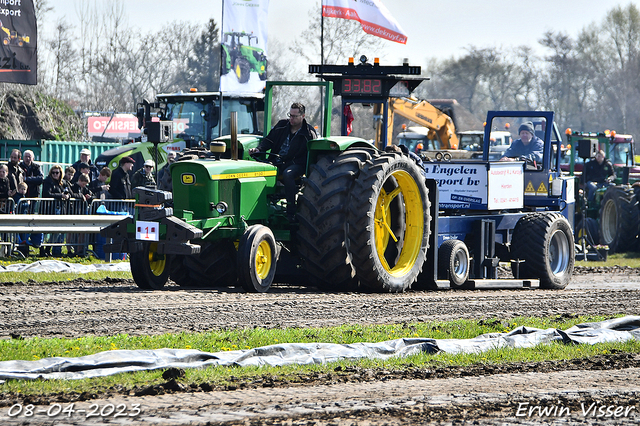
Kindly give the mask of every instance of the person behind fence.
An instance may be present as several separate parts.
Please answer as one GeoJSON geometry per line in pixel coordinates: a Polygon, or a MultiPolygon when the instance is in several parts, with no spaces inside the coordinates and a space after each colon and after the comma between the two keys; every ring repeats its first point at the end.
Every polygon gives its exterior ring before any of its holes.
{"type": "Polygon", "coordinates": [[[70,190],[71,184],[71,180],[72,180],[76,170],[73,166],[69,166],[65,168],[64,177],[65,184],[66,184],[69,190],[70,190]]]}
{"type": "Polygon", "coordinates": [[[169,152],[167,155],[167,162],[158,172],[158,189],[165,191],[172,191],[172,183],[170,169],[170,165],[174,163],[176,158],[176,152],[169,152]]]}
{"type": "MultiPolygon", "coordinates": [[[[71,192],[73,200],[73,204],[67,214],[82,214],[87,211],[87,208],[90,204],[93,198],[93,194],[88,187],[89,183],[89,174],[81,174],[78,178],[76,183],[71,186],[71,192]]],[[[69,257],[74,256],[83,256],[86,254],[85,245],[85,234],[80,234],[72,233],[67,235],[67,252],[69,257]]]]}
{"type": "Polygon", "coordinates": [[[109,192],[112,199],[133,199],[132,187],[131,182],[129,177],[129,173],[132,169],[136,161],[129,157],[123,157],[119,163],[119,167],[114,170],[111,176],[110,187],[109,192]]]}
{"type": "Polygon", "coordinates": [[[85,163],[89,170],[85,172],[89,175],[90,181],[98,178],[99,172],[98,168],[91,162],[91,151],[87,148],[85,148],[80,151],[80,159],[72,165],[75,171],[73,178],[71,179],[72,183],[76,183],[78,178],[81,173],[85,173],[82,170],[81,163],[85,163]]]}
{"type": "Polygon", "coordinates": [[[10,180],[13,178],[8,176],[8,166],[3,163],[0,167],[0,213],[10,213],[10,202],[8,201],[11,197],[17,193],[17,190],[12,190],[10,180]]]}
{"type": "MultiPolygon", "coordinates": [[[[54,199],[43,204],[41,210],[41,214],[52,215],[57,215],[66,214],[66,205],[71,196],[71,191],[62,175],[62,167],[57,164],[52,166],[48,174],[43,183],[43,189],[42,198],[47,199],[54,199]]],[[[51,253],[55,256],[60,256],[64,239],[64,234],[51,234],[50,243],[54,245],[52,251],[50,246],[45,249],[46,255],[51,253]]]]}
{"type": "Polygon", "coordinates": [[[141,187],[154,187],[156,183],[154,178],[153,171],[155,164],[153,160],[149,159],[144,162],[143,167],[134,173],[131,179],[131,184],[132,188],[141,187]]]}
{"type": "Polygon", "coordinates": [[[287,202],[287,218],[291,221],[295,221],[296,207],[296,194],[298,190],[296,180],[303,175],[306,169],[307,155],[307,142],[317,137],[316,131],[305,119],[305,106],[297,102],[290,105],[289,120],[280,120],[262,140],[257,147],[249,150],[250,154],[269,151],[279,155],[280,160],[273,164],[278,167],[285,189],[285,194],[287,202]]]}
{"type": "Polygon", "coordinates": [[[7,164],[8,170],[8,175],[13,177],[13,179],[10,179],[10,183],[12,186],[11,190],[17,190],[17,186],[20,182],[24,182],[24,174],[23,170],[19,165],[22,155],[20,149],[13,149],[10,155],[10,159],[7,164]]]}
{"type": "Polygon", "coordinates": [[[94,199],[103,199],[108,198],[110,185],[105,183],[112,176],[111,170],[107,167],[103,167],[100,171],[97,179],[93,180],[89,183],[89,190],[93,193],[94,199]]]}
{"type": "Polygon", "coordinates": [[[594,201],[597,188],[613,185],[616,176],[613,164],[609,160],[605,158],[605,154],[604,150],[599,150],[594,157],[587,162],[585,166],[585,174],[587,201],[594,201]]]}
{"type": "Polygon", "coordinates": [[[79,166],[74,166],[75,172],[71,180],[69,181],[71,185],[76,184],[80,175],[85,174],[91,179],[91,169],[89,165],[89,164],[82,162],[77,165],[79,166]]]}
{"type": "MultiPolygon", "coordinates": [[[[23,169],[25,181],[28,187],[26,195],[26,198],[40,198],[40,191],[44,178],[40,165],[34,162],[35,156],[32,150],[25,150],[23,154],[23,161],[18,165],[23,169]]],[[[34,247],[39,248],[42,242],[43,234],[41,233],[32,233],[29,237],[29,244],[33,245],[34,247]]],[[[23,214],[30,214],[35,212],[29,210],[36,204],[29,202],[29,206],[25,204],[18,213],[23,214]]]]}
{"type": "MultiPolygon", "coordinates": [[[[25,257],[29,257],[29,248],[28,244],[29,234],[23,233],[17,234],[17,239],[18,249],[25,257]]],[[[12,197],[14,201],[14,206],[18,205],[21,199],[26,197],[28,186],[25,182],[18,183],[17,191],[12,197]]]]}

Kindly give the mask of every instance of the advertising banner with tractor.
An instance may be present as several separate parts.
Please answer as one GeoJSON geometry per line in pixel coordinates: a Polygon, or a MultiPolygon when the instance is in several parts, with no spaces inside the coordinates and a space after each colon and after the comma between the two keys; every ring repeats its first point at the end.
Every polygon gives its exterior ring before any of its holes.
{"type": "Polygon", "coordinates": [[[224,92],[247,93],[258,93],[264,89],[267,76],[267,24],[268,0],[246,0],[242,1],[230,0],[224,0],[223,9],[221,48],[221,67],[220,90],[224,92]]]}
{"type": "Polygon", "coordinates": [[[0,1],[0,37],[2,41],[0,57],[0,82],[16,83],[33,85],[37,84],[37,26],[34,5],[32,0],[23,0],[19,1],[0,1]]]}

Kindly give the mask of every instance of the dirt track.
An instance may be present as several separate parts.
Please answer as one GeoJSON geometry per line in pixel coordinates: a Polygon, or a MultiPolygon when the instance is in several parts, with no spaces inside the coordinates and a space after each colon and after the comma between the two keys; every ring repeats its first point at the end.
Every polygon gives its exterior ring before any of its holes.
{"type": "MultiPolygon", "coordinates": [[[[464,419],[486,424],[502,421],[525,424],[549,423],[550,417],[516,417],[517,403],[546,407],[567,407],[561,421],[600,424],[638,423],[640,407],[640,355],[614,354],[580,364],[519,365],[503,369],[464,368],[441,372],[400,372],[368,371],[338,372],[330,377],[301,378],[305,386],[268,382],[240,385],[236,392],[201,392],[208,389],[204,384],[188,387],[170,380],[166,386],[133,391],[130,396],[114,395],[109,401],[131,404],[137,401],[142,404],[143,414],[109,421],[175,424],[376,424],[405,425],[439,420],[446,424],[464,419]],[[630,407],[629,417],[591,417],[581,412],[582,402],[630,407]]],[[[142,292],[130,281],[75,281],[49,284],[23,283],[0,285],[0,336],[78,337],[90,334],[156,334],[181,331],[198,331],[234,327],[293,327],[324,326],[348,323],[395,323],[462,318],[509,318],[517,316],[546,316],[640,314],[640,277],[638,270],[618,269],[603,271],[579,271],[568,288],[562,291],[535,290],[504,290],[413,292],[401,294],[324,294],[311,289],[296,287],[277,287],[268,294],[251,295],[231,289],[211,290],[183,290],[176,286],[161,292],[142,292]]],[[[59,402],[91,398],[85,404],[109,402],[78,395],[59,398],[59,402]]],[[[43,415],[35,418],[13,417],[12,421],[49,422],[53,419],[43,415]]],[[[5,424],[8,404],[16,401],[5,396],[0,413],[0,422],[5,424]]],[[[65,419],[65,424],[87,424],[87,418],[78,416],[65,419]]],[[[48,410],[54,400],[39,401],[48,410]]]]}

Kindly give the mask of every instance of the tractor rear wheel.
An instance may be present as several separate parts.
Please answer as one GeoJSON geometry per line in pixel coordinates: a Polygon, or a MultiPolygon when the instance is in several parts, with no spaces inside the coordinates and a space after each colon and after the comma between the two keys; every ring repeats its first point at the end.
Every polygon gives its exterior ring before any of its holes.
{"type": "Polygon", "coordinates": [[[181,255],[172,255],[169,273],[169,278],[181,287],[195,287],[189,275],[188,270],[184,264],[184,260],[185,256],[181,255]]]}
{"type": "Polygon", "coordinates": [[[237,77],[240,84],[248,83],[250,76],[251,66],[247,59],[241,57],[236,60],[234,69],[237,77]]]}
{"type": "Polygon", "coordinates": [[[230,70],[231,65],[230,62],[229,54],[227,49],[223,44],[222,53],[222,59],[221,74],[224,75],[228,74],[230,70]]]}
{"type": "Polygon", "coordinates": [[[456,239],[451,239],[443,242],[438,251],[438,271],[440,275],[440,279],[445,279],[449,281],[452,288],[458,288],[462,287],[469,277],[470,263],[470,257],[468,249],[464,242],[456,239]]]}
{"type": "Polygon", "coordinates": [[[268,291],[274,279],[278,254],[275,238],[272,232],[268,227],[261,225],[253,225],[248,228],[239,241],[237,257],[238,273],[238,279],[244,290],[248,292],[258,292],[262,293],[268,291]]]}
{"type": "Polygon", "coordinates": [[[135,252],[130,254],[130,265],[133,278],[137,286],[142,289],[149,290],[159,290],[163,288],[167,281],[169,276],[169,267],[171,260],[171,256],[167,255],[162,255],[157,253],[157,243],[144,243],[142,251],[135,252]]]}
{"type": "Polygon", "coordinates": [[[407,156],[394,153],[385,153],[365,164],[352,190],[349,204],[348,233],[349,250],[360,283],[372,289],[390,292],[401,292],[407,290],[416,280],[424,264],[429,243],[430,225],[430,203],[424,178],[415,162],[407,156]]]}
{"type": "Polygon", "coordinates": [[[184,266],[188,272],[191,286],[205,288],[227,286],[235,285],[237,281],[236,266],[236,251],[232,242],[227,240],[210,243],[204,243],[199,254],[184,257],[184,266]]]}
{"type": "Polygon", "coordinates": [[[354,272],[348,251],[346,237],[347,205],[354,180],[359,174],[363,163],[371,159],[376,150],[358,148],[345,151],[338,155],[326,155],[310,166],[303,193],[298,200],[298,219],[300,224],[297,236],[299,251],[304,260],[305,269],[309,272],[310,284],[315,285],[324,290],[339,291],[351,291],[357,288],[357,282],[354,278],[354,272]]]}
{"type": "Polygon", "coordinates": [[[633,191],[630,187],[618,186],[612,186],[607,189],[602,199],[600,213],[600,242],[605,245],[609,246],[609,250],[613,253],[626,251],[635,248],[637,241],[639,222],[640,220],[637,200],[633,191]]]}
{"type": "Polygon", "coordinates": [[[525,215],[516,223],[511,243],[511,259],[525,261],[520,264],[518,273],[516,263],[512,263],[512,271],[517,278],[539,278],[541,288],[556,289],[564,289],[568,284],[574,269],[575,259],[575,250],[573,234],[569,222],[559,213],[545,213],[539,212],[525,215]]]}
{"type": "Polygon", "coordinates": [[[583,222],[582,220],[576,225],[574,234],[575,234],[576,245],[577,244],[581,246],[583,237],[585,240],[585,246],[594,246],[598,244],[600,240],[599,230],[599,226],[597,220],[593,218],[588,217],[583,222]]]}

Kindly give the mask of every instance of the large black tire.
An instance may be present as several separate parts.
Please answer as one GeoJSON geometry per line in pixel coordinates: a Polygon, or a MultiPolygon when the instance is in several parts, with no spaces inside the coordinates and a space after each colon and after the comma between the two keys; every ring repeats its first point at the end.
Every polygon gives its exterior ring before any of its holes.
{"type": "Polygon", "coordinates": [[[247,59],[240,57],[236,60],[234,70],[240,84],[248,83],[250,76],[251,66],[247,59]]]}
{"type": "Polygon", "coordinates": [[[276,270],[276,266],[278,257],[278,250],[273,232],[268,227],[261,225],[253,225],[248,228],[239,241],[237,257],[238,273],[238,280],[244,290],[248,292],[267,292],[273,282],[276,270]]]}
{"type": "Polygon", "coordinates": [[[385,153],[365,164],[351,192],[349,205],[348,228],[349,251],[360,283],[374,290],[390,292],[401,292],[410,288],[422,270],[429,244],[430,224],[430,203],[424,178],[415,162],[407,156],[394,153],[385,153]]]}
{"type": "Polygon", "coordinates": [[[142,251],[135,252],[130,254],[130,266],[133,278],[137,286],[142,289],[149,290],[161,290],[165,285],[169,276],[171,257],[170,255],[161,255],[156,252],[157,247],[157,243],[144,243],[142,251]]]}
{"type": "Polygon", "coordinates": [[[438,268],[439,278],[448,280],[450,284],[451,288],[459,288],[463,286],[468,279],[470,268],[470,255],[465,243],[459,240],[451,239],[443,242],[438,251],[438,268]]]}
{"type": "Polygon", "coordinates": [[[574,234],[575,236],[576,244],[580,246],[582,245],[582,241],[583,235],[585,240],[585,246],[594,246],[599,244],[600,238],[599,225],[596,219],[592,218],[585,218],[584,225],[581,219],[575,227],[574,234]]]}
{"type": "Polygon", "coordinates": [[[357,282],[346,244],[346,231],[347,213],[346,206],[354,180],[359,174],[363,163],[376,155],[374,149],[352,149],[337,155],[326,155],[310,166],[309,174],[305,182],[304,190],[298,201],[298,219],[300,224],[297,236],[299,251],[304,261],[305,268],[309,273],[310,283],[324,290],[337,291],[351,291],[357,289],[357,282]]]}
{"type": "Polygon", "coordinates": [[[511,243],[511,259],[525,261],[520,264],[518,277],[516,263],[512,263],[512,271],[517,278],[524,279],[531,278],[540,280],[540,287],[551,289],[563,289],[568,285],[573,272],[575,261],[575,250],[573,233],[569,222],[559,213],[549,213],[538,212],[525,215],[516,223],[511,243]]]}
{"type": "Polygon", "coordinates": [[[193,283],[192,279],[190,278],[188,268],[184,264],[184,260],[185,256],[181,255],[172,256],[169,274],[170,279],[172,280],[181,287],[196,287],[193,283]]]}
{"type": "Polygon", "coordinates": [[[218,241],[211,243],[203,243],[200,255],[184,256],[184,265],[188,272],[191,281],[190,286],[203,288],[233,286],[237,284],[236,261],[236,251],[232,242],[228,241],[218,241]]]}
{"type": "Polygon", "coordinates": [[[633,191],[630,187],[622,186],[612,186],[607,189],[602,199],[600,211],[600,242],[609,247],[609,251],[613,253],[631,250],[636,247],[640,220],[637,200],[633,191]]]}

